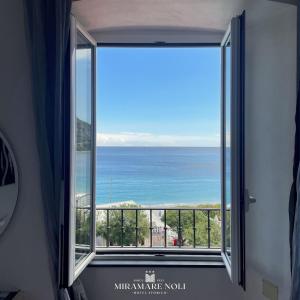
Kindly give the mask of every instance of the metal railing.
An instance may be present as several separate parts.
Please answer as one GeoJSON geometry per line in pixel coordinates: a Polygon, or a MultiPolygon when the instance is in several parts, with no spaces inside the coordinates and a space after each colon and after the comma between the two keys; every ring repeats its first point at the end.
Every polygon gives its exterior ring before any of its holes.
{"type": "Polygon", "coordinates": [[[221,248],[221,212],[219,208],[155,208],[133,207],[111,207],[107,208],[96,208],[96,233],[97,247],[102,248],[157,248],[167,248],[216,249],[221,248]]]}

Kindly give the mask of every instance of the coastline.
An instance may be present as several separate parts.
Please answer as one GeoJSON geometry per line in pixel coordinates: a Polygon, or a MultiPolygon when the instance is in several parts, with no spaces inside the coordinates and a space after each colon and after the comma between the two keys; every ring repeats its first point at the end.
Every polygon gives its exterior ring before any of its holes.
{"type": "Polygon", "coordinates": [[[111,208],[116,208],[120,207],[120,208],[128,206],[128,207],[132,206],[133,208],[135,207],[144,208],[155,209],[162,208],[160,209],[182,208],[187,208],[208,207],[219,207],[221,206],[221,202],[215,202],[187,203],[181,202],[183,203],[177,203],[157,204],[151,204],[147,205],[143,204],[139,204],[136,202],[132,200],[126,200],[128,201],[123,201],[115,202],[100,204],[96,204],[96,208],[98,209],[111,208]]]}

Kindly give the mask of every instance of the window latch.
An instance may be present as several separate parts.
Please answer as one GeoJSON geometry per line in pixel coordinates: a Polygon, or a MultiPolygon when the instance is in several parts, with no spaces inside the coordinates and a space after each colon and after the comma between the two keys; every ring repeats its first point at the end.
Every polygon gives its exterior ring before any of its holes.
{"type": "Polygon", "coordinates": [[[249,194],[249,190],[247,189],[245,189],[245,211],[248,212],[250,208],[250,204],[252,204],[256,203],[256,198],[255,198],[249,194]]]}

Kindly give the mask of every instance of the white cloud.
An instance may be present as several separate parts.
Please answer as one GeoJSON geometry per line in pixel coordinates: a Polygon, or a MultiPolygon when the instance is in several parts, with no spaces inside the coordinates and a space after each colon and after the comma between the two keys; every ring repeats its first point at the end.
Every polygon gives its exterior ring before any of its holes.
{"type": "Polygon", "coordinates": [[[202,147],[218,147],[220,144],[220,139],[219,135],[210,135],[206,136],[196,135],[165,135],[148,133],[136,132],[122,132],[120,133],[97,133],[97,146],[169,146],[202,147]]]}
{"type": "Polygon", "coordinates": [[[89,49],[77,49],[76,52],[76,59],[79,60],[90,60],[91,58],[91,50],[89,49]]]}

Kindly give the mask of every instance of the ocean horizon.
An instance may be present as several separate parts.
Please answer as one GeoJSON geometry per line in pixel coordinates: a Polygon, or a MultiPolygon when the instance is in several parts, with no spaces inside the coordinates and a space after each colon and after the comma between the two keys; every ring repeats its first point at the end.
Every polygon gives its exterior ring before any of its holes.
{"type": "MultiPolygon", "coordinates": [[[[112,204],[118,202],[133,201],[139,205],[148,206],[158,205],[167,206],[177,205],[220,204],[220,147],[152,147],[154,146],[136,147],[102,146],[96,148],[96,205],[112,204]]],[[[76,183],[80,186],[82,182],[76,183]]]]}

